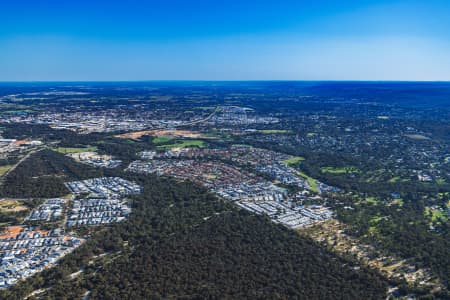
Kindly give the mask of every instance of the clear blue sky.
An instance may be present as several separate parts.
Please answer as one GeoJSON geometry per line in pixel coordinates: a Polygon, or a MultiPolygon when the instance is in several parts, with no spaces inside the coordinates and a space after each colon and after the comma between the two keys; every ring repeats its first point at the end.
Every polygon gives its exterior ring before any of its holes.
{"type": "Polygon", "coordinates": [[[66,0],[2,0],[0,4],[0,81],[141,80],[284,80],[450,80],[450,0],[397,1],[353,0],[328,1],[276,0],[247,1],[243,0],[142,0],[138,1],[66,0]]]}

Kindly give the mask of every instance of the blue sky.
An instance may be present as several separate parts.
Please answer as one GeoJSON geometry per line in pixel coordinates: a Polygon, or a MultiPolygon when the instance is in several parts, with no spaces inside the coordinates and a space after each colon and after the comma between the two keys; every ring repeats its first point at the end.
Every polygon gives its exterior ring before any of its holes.
{"type": "Polygon", "coordinates": [[[450,2],[442,0],[404,1],[347,0],[335,1],[267,0],[251,1],[241,0],[215,1],[211,0],[111,1],[95,0],[38,1],[4,0],[0,4],[0,81],[173,80],[450,80],[450,2]]]}

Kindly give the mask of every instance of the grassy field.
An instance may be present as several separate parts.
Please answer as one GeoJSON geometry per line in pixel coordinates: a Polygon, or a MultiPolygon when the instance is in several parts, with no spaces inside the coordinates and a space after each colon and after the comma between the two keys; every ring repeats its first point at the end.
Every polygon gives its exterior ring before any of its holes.
{"type": "Polygon", "coordinates": [[[377,216],[372,217],[369,221],[370,224],[373,225],[378,223],[384,218],[382,217],[377,215],[377,216]]]}
{"type": "Polygon", "coordinates": [[[10,165],[6,165],[4,166],[0,166],[0,177],[4,175],[12,166],[10,165]]]}
{"type": "MultiPolygon", "coordinates": [[[[309,176],[297,168],[296,170],[299,176],[303,177],[308,183],[308,184],[313,192],[318,192],[318,187],[317,180],[309,176]]],[[[292,158],[284,161],[284,163],[288,166],[292,166],[297,164],[306,159],[302,157],[294,157],[292,158]]]]}
{"type": "Polygon", "coordinates": [[[398,177],[400,176],[396,176],[388,180],[389,183],[397,183],[401,182],[402,183],[409,182],[410,180],[411,179],[404,178],[398,177]]]}
{"type": "Polygon", "coordinates": [[[368,229],[368,231],[369,235],[374,236],[378,234],[378,228],[375,226],[370,226],[368,229]]]}
{"type": "Polygon", "coordinates": [[[425,216],[431,218],[431,222],[434,223],[446,222],[448,220],[448,216],[441,210],[437,209],[430,209],[430,207],[426,207],[425,210],[425,216]]]}
{"type": "Polygon", "coordinates": [[[400,206],[403,206],[404,202],[404,200],[400,198],[399,199],[395,199],[392,201],[392,205],[393,204],[400,206]]]}
{"type": "Polygon", "coordinates": [[[383,181],[384,183],[387,179],[386,180],[385,175],[387,171],[386,169],[379,169],[371,171],[366,171],[364,175],[366,179],[364,180],[369,183],[373,183],[383,181]]]}
{"type": "Polygon", "coordinates": [[[298,171],[298,174],[304,178],[305,178],[308,183],[309,187],[310,185],[311,191],[318,193],[317,192],[319,191],[318,188],[317,180],[311,177],[300,171],[298,171]]]}
{"type": "Polygon", "coordinates": [[[53,150],[56,150],[54,151],[64,154],[71,154],[75,153],[88,152],[97,151],[97,147],[93,146],[89,146],[91,147],[78,148],[64,147],[59,147],[53,150]]]}
{"type": "Polygon", "coordinates": [[[335,174],[345,174],[358,173],[361,171],[357,168],[352,166],[348,166],[348,167],[337,168],[329,167],[322,167],[321,170],[322,173],[335,174]]]}
{"type": "Polygon", "coordinates": [[[157,137],[152,140],[153,143],[156,144],[166,143],[174,139],[173,137],[169,137],[161,136],[162,137],[157,137]]]}
{"type": "Polygon", "coordinates": [[[179,148],[198,147],[203,147],[205,146],[205,142],[201,140],[182,140],[184,141],[179,141],[173,144],[157,146],[157,149],[162,150],[167,150],[175,148],[179,148]]]}
{"type": "Polygon", "coordinates": [[[446,181],[444,179],[440,178],[438,179],[436,179],[436,183],[439,185],[445,185],[446,183],[446,181]]]}
{"type": "Polygon", "coordinates": [[[280,134],[293,133],[289,130],[285,130],[273,129],[268,129],[266,130],[257,130],[258,133],[267,134],[280,134]]]}
{"type": "Polygon", "coordinates": [[[365,200],[366,202],[372,204],[377,205],[379,202],[379,200],[374,197],[367,197],[365,200]]]}
{"type": "Polygon", "coordinates": [[[369,234],[373,236],[377,235],[379,233],[378,224],[379,223],[384,219],[386,218],[378,215],[377,215],[373,217],[369,220],[370,227],[369,225],[368,232],[369,234]]]}
{"type": "Polygon", "coordinates": [[[294,157],[292,158],[284,161],[284,162],[286,165],[291,166],[296,164],[306,159],[302,157],[294,157]]]}

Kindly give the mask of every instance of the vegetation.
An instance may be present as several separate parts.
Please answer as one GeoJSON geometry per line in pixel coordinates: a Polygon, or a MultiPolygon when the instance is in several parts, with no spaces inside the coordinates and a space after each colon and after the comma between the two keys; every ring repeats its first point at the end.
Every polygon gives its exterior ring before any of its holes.
{"type": "Polygon", "coordinates": [[[375,205],[379,204],[379,200],[377,198],[370,196],[365,198],[366,203],[372,204],[375,205]]]}
{"type": "Polygon", "coordinates": [[[395,176],[388,180],[388,183],[400,183],[398,182],[402,183],[403,181],[403,183],[408,182],[411,180],[407,178],[402,178],[398,176],[395,176]]]}
{"type": "Polygon", "coordinates": [[[166,143],[174,139],[173,137],[169,137],[161,136],[162,137],[157,137],[152,140],[153,143],[156,144],[166,143]]]}
{"type": "Polygon", "coordinates": [[[287,165],[290,166],[295,165],[299,163],[304,160],[306,159],[302,157],[294,157],[290,159],[289,159],[283,162],[287,165]]]}
{"type": "Polygon", "coordinates": [[[336,168],[330,167],[322,167],[321,170],[322,173],[339,174],[347,174],[354,173],[358,173],[361,171],[357,168],[352,166],[347,166],[345,167],[336,168]]]}
{"type": "Polygon", "coordinates": [[[102,172],[87,165],[77,163],[73,160],[61,154],[51,150],[42,150],[32,155],[18,166],[5,177],[0,189],[0,197],[28,198],[37,197],[57,197],[66,195],[69,192],[64,184],[65,181],[74,180],[85,178],[100,176],[102,172]]]}
{"type": "Polygon", "coordinates": [[[55,151],[64,154],[71,154],[75,153],[88,152],[97,151],[97,147],[95,146],[91,146],[87,147],[80,147],[76,148],[66,147],[59,147],[55,149],[55,151]]]}
{"type": "Polygon", "coordinates": [[[13,225],[20,224],[29,213],[30,209],[35,207],[41,202],[35,199],[24,201],[12,200],[8,199],[0,200],[0,232],[7,226],[13,225]]]}
{"type": "MultiPolygon", "coordinates": [[[[375,243],[381,251],[412,260],[417,266],[431,269],[433,273],[439,277],[444,285],[447,286],[450,278],[450,271],[447,267],[450,263],[448,252],[450,248],[450,240],[448,222],[443,222],[433,225],[440,226],[438,231],[430,231],[429,223],[433,217],[431,211],[425,209],[425,200],[418,198],[411,200],[406,200],[412,198],[411,194],[402,198],[401,205],[393,206],[368,197],[369,203],[355,204],[355,199],[347,195],[335,196],[336,201],[343,201],[343,206],[350,205],[354,210],[348,210],[336,207],[338,219],[352,226],[351,234],[359,237],[367,243],[375,243]]],[[[439,219],[439,212],[433,216],[439,219]]]]}
{"type": "Polygon", "coordinates": [[[24,206],[23,203],[17,200],[13,200],[5,199],[0,201],[0,212],[6,212],[4,213],[13,212],[17,212],[21,211],[28,210],[28,207],[24,206]]]}
{"type": "Polygon", "coordinates": [[[301,164],[305,159],[302,157],[294,157],[283,162],[288,166],[295,167],[297,171],[297,172],[301,177],[305,178],[311,190],[312,191],[317,193],[318,191],[318,185],[317,180],[313,178],[305,173],[300,169],[301,164]]]}
{"type": "Polygon", "coordinates": [[[62,260],[58,266],[44,272],[9,290],[0,292],[0,298],[20,299],[38,289],[49,288],[44,294],[44,299],[73,299],[81,297],[86,291],[90,291],[90,299],[158,299],[177,298],[190,299],[223,298],[318,299],[384,299],[387,283],[380,276],[366,269],[359,271],[354,270],[351,263],[338,258],[309,239],[301,237],[294,232],[271,222],[264,217],[237,210],[232,205],[224,203],[200,188],[188,183],[183,184],[147,176],[133,176],[122,174],[128,179],[137,181],[145,187],[145,194],[135,197],[133,211],[129,219],[108,229],[91,232],[92,236],[86,244],[62,260]],[[71,279],[70,274],[83,270],[77,279],[71,279]]]}
{"type": "Polygon", "coordinates": [[[436,209],[432,209],[429,207],[425,207],[425,213],[424,211],[425,217],[430,219],[432,223],[437,223],[446,222],[448,219],[447,215],[442,210],[436,209]]]}
{"type": "Polygon", "coordinates": [[[161,145],[157,146],[157,149],[162,150],[167,150],[177,148],[199,147],[203,147],[205,146],[205,142],[202,140],[183,140],[181,141],[177,141],[177,142],[173,144],[161,145]]]}
{"type": "MultiPolygon", "coordinates": [[[[313,188],[316,180],[341,188],[342,192],[330,195],[327,203],[346,226],[345,235],[372,246],[383,255],[395,256],[430,272],[448,288],[450,284],[450,227],[448,209],[450,205],[450,159],[448,155],[450,131],[449,85],[440,83],[340,83],[307,83],[245,83],[223,87],[159,85],[148,90],[148,83],[136,84],[126,90],[95,83],[102,88],[89,87],[89,94],[84,96],[24,97],[23,93],[41,91],[43,87],[2,87],[3,95],[19,95],[13,101],[4,96],[3,110],[68,111],[85,111],[93,114],[111,109],[131,117],[149,112],[148,119],[156,120],[174,116],[185,122],[195,114],[196,119],[208,116],[210,112],[195,108],[202,106],[210,108],[227,105],[250,107],[259,115],[279,117],[280,121],[276,127],[293,134],[284,134],[272,125],[258,124],[250,126],[261,132],[243,135],[236,134],[251,127],[238,125],[227,128],[211,127],[198,123],[187,126],[192,130],[212,131],[221,138],[207,140],[209,145],[219,146],[242,144],[279,151],[297,157],[286,163],[296,168],[313,188]],[[419,181],[417,171],[429,176],[430,181],[419,181]],[[255,84],[260,93],[247,88],[255,84]],[[298,95],[316,95],[304,99],[298,95]]],[[[218,201],[203,190],[188,184],[181,184],[150,177],[136,179],[146,186],[146,193],[133,201],[135,208],[128,222],[101,229],[81,228],[76,231],[93,238],[56,268],[46,271],[13,290],[0,293],[0,299],[21,299],[37,288],[52,287],[45,296],[57,299],[79,298],[85,291],[91,291],[92,298],[116,299],[121,298],[306,298],[346,298],[350,299],[385,298],[384,293],[373,292],[380,282],[376,274],[346,268],[352,264],[340,260],[307,239],[296,239],[289,231],[269,223],[262,217],[248,215],[218,201]],[[68,275],[82,269],[82,276],[70,280],[68,275]],[[334,288],[321,281],[321,276],[334,283],[334,288]],[[318,258],[311,258],[311,251],[318,258]],[[349,283],[354,276],[356,283],[349,283]]],[[[44,151],[34,155],[6,177],[0,190],[0,196],[34,197],[63,195],[66,191],[62,183],[71,178],[77,179],[109,174],[124,176],[119,169],[104,170],[75,165],[60,153],[44,151]]],[[[160,140],[143,137],[137,140],[119,140],[106,133],[77,134],[69,130],[54,130],[46,125],[4,123],[1,127],[3,138],[38,139],[62,148],[84,148],[95,145],[99,153],[112,155],[124,161],[123,166],[137,158],[136,153],[145,150],[184,147],[189,139],[160,140]]],[[[20,158],[19,154],[12,153],[0,160],[0,166],[13,166],[20,158]]],[[[0,224],[20,221],[20,215],[0,214],[0,224]]],[[[425,288],[417,287],[416,296],[427,299],[425,288]]],[[[449,299],[446,291],[432,296],[437,299],[449,299]]]]}
{"type": "Polygon", "coordinates": [[[297,170],[298,174],[304,178],[305,178],[311,190],[312,191],[317,193],[318,191],[318,185],[317,180],[309,176],[303,172],[299,170],[297,170]]]}
{"type": "Polygon", "coordinates": [[[258,133],[267,134],[280,134],[293,133],[289,130],[277,129],[265,129],[261,130],[257,130],[258,133]]]}
{"type": "Polygon", "coordinates": [[[0,177],[4,175],[5,173],[9,171],[12,166],[10,165],[2,165],[4,166],[0,166],[0,177]]]}

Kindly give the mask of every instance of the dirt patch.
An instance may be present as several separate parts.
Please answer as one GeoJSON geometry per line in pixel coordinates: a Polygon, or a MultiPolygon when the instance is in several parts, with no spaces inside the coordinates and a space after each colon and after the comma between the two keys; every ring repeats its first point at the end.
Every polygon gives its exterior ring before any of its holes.
{"type": "Polygon", "coordinates": [[[1,235],[0,233],[0,240],[17,237],[22,231],[24,227],[22,226],[9,226],[11,227],[7,227],[1,235]]]}
{"type": "Polygon", "coordinates": [[[333,251],[345,255],[350,255],[354,257],[363,264],[375,269],[389,278],[402,278],[410,284],[423,286],[427,286],[432,288],[441,289],[445,288],[431,271],[427,269],[421,269],[415,266],[412,262],[396,257],[383,255],[372,246],[363,243],[356,238],[346,234],[347,226],[336,220],[331,220],[299,231],[300,234],[305,235],[323,244],[333,251]]]}
{"type": "Polygon", "coordinates": [[[17,200],[12,200],[6,199],[4,200],[0,200],[0,211],[3,212],[19,212],[28,210],[28,207],[24,206],[21,202],[17,200]]]}

